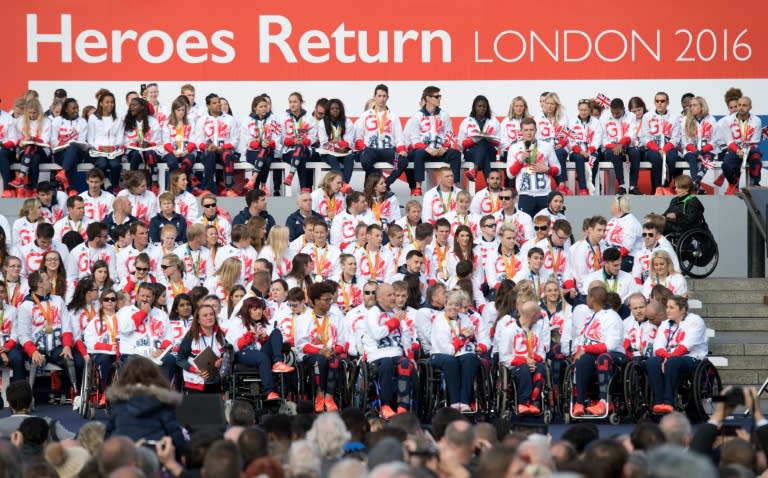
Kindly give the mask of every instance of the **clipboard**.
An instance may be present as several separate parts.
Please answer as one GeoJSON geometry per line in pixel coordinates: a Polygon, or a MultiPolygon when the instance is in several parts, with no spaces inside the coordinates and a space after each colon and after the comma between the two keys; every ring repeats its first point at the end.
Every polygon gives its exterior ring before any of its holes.
{"type": "Polygon", "coordinates": [[[199,354],[193,359],[194,366],[199,370],[208,372],[209,379],[218,376],[218,370],[215,364],[219,357],[215,354],[210,346],[208,346],[199,354]]]}

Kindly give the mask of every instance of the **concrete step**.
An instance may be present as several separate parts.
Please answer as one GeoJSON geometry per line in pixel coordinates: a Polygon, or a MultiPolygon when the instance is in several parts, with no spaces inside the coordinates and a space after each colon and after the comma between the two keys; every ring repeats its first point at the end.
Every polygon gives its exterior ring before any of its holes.
{"type": "Polygon", "coordinates": [[[764,278],[708,278],[704,279],[688,279],[688,290],[695,291],[768,291],[768,279],[764,278]]]}
{"type": "Polygon", "coordinates": [[[758,333],[762,336],[768,329],[768,319],[764,318],[729,317],[720,317],[712,318],[702,313],[702,315],[708,327],[715,329],[717,336],[722,332],[744,332],[753,331],[758,333]]]}
{"type": "Polygon", "coordinates": [[[710,344],[743,344],[749,347],[758,347],[768,344],[768,331],[716,331],[716,335],[708,340],[710,344]]]}
{"type": "Polygon", "coordinates": [[[765,373],[762,373],[756,370],[734,370],[727,368],[723,369],[718,369],[723,385],[743,385],[760,386],[765,379],[765,373]]]}
{"type": "Polygon", "coordinates": [[[732,290],[704,291],[700,290],[698,291],[691,291],[690,298],[700,300],[704,306],[711,304],[758,304],[762,305],[764,298],[768,291],[746,291],[732,290]]]}
{"type": "Polygon", "coordinates": [[[703,304],[702,309],[697,310],[696,313],[704,318],[716,318],[731,317],[768,318],[768,306],[761,304],[703,304]]]}

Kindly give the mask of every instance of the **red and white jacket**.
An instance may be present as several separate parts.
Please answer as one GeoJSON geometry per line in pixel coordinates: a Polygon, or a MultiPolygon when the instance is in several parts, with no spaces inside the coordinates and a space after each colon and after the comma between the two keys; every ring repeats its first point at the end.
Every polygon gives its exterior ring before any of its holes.
{"type": "Polygon", "coordinates": [[[494,289],[499,285],[502,280],[507,279],[512,280],[515,275],[526,265],[519,257],[514,254],[506,255],[501,252],[501,244],[495,249],[488,250],[487,257],[485,261],[485,278],[489,288],[494,289]]]}
{"type": "Polygon", "coordinates": [[[577,288],[581,290],[586,287],[585,282],[585,277],[594,272],[602,269],[603,264],[602,254],[604,247],[600,241],[597,245],[590,244],[586,238],[573,244],[569,250],[572,261],[571,267],[575,277],[577,288]]]}
{"type": "Polygon", "coordinates": [[[408,327],[400,320],[394,317],[394,311],[384,311],[377,305],[367,310],[363,324],[362,341],[364,355],[369,363],[384,358],[397,358],[407,354],[411,349],[412,340],[408,333],[408,327]]]}
{"type": "Polygon", "coordinates": [[[197,148],[195,141],[195,133],[193,124],[180,124],[174,126],[168,122],[161,126],[161,140],[163,149],[162,154],[174,154],[178,152],[189,154],[194,152],[197,148]]]}
{"type": "Polygon", "coordinates": [[[382,282],[386,281],[394,274],[397,267],[391,254],[384,247],[380,247],[379,251],[374,253],[369,251],[367,247],[355,252],[354,256],[357,264],[356,281],[360,284],[365,284],[369,281],[375,281],[382,282]]]}
{"type": "Polygon", "coordinates": [[[444,147],[450,149],[459,149],[453,132],[452,121],[449,114],[444,110],[438,107],[433,113],[429,113],[425,107],[421,107],[407,122],[404,131],[405,140],[409,149],[423,149],[431,147],[436,149],[444,147]]]}
{"type": "Polygon", "coordinates": [[[308,243],[300,252],[309,255],[312,259],[313,268],[309,273],[313,279],[320,274],[324,280],[336,277],[341,273],[340,269],[339,258],[341,254],[340,250],[333,245],[327,244],[322,248],[318,247],[315,243],[308,243]]]}
{"type": "Polygon", "coordinates": [[[680,115],[668,109],[665,114],[661,114],[656,111],[649,111],[643,115],[640,132],[640,144],[649,150],[654,151],[662,150],[666,153],[680,145],[681,139],[681,126],[680,115]]]}
{"type": "Polygon", "coordinates": [[[87,305],[83,308],[75,311],[66,311],[63,323],[63,345],[77,348],[81,355],[86,355],[88,351],[83,339],[85,330],[89,323],[99,316],[99,304],[96,300],[95,302],[87,305]]]}
{"type": "Polygon", "coordinates": [[[66,211],[67,194],[61,191],[55,191],[55,203],[52,201],[50,205],[41,204],[41,214],[47,223],[54,224],[61,219],[65,215],[66,211]]]}
{"type": "Polygon", "coordinates": [[[595,312],[585,307],[580,307],[574,310],[574,322],[578,328],[577,334],[574,338],[576,347],[574,353],[580,349],[590,354],[599,354],[609,352],[624,353],[624,343],[623,321],[617,313],[608,309],[595,312]]]}
{"type": "Polygon", "coordinates": [[[390,191],[385,194],[384,200],[379,201],[378,198],[371,204],[369,204],[371,213],[374,217],[374,221],[386,228],[388,224],[394,223],[401,218],[400,208],[398,199],[396,195],[390,191]]]}
{"type": "Polygon", "coordinates": [[[232,226],[230,222],[222,216],[217,214],[216,218],[210,219],[203,214],[193,222],[198,224],[202,224],[206,226],[213,225],[215,226],[219,234],[219,238],[218,240],[219,244],[227,244],[231,242],[231,232],[232,226]]]}
{"type": "Polygon", "coordinates": [[[224,345],[218,342],[215,333],[211,337],[205,338],[201,335],[198,339],[188,338],[191,342],[189,353],[191,354],[184,360],[179,362],[185,366],[182,366],[182,374],[185,388],[195,390],[202,391],[205,385],[205,381],[198,373],[199,371],[194,363],[194,358],[201,353],[209,346],[216,357],[221,357],[224,345]]]}
{"type": "Polygon", "coordinates": [[[484,188],[473,195],[472,201],[469,210],[473,213],[482,216],[488,214],[493,214],[501,210],[501,201],[499,197],[500,191],[493,193],[488,188],[484,188]]]}
{"type": "Polygon", "coordinates": [[[352,309],[357,308],[363,302],[363,294],[362,290],[355,281],[347,282],[340,276],[336,281],[338,284],[338,294],[336,303],[342,312],[347,313],[352,309]]]}
{"type": "Polygon", "coordinates": [[[167,304],[173,304],[173,302],[178,295],[187,294],[195,287],[199,285],[198,280],[191,274],[184,274],[181,279],[180,283],[171,284],[167,278],[163,275],[160,276],[159,282],[166,286],[166,298],[167,304]]]}
{"type": "Polygon", "coordinates": [[[53,250],[59,252],[63,264],[67,263],[69,253],[66,247],[60,242],[52,242],[51,246],[44,249],[39,247],[35,240],[20,248],[16,252],[22,263],[21,277],[25,278],[32,272],[39,270],[42,264],[44,255],[53,250]]]}
{"type": "Polygon", "coordinates": [[[268,260],[273,266],[273,270],[272,279],[275,280],[279,278],[287,276],[292,271],[292,261],[293,255],[290,249],[286,249],[281,257],[277,258],[273,249],[269,245],[265,245],[258,254],[258,258],[268,260]]]}
{"type": "Polygon", "coordinates": [[[675,271],[680,271],[679,261],[676,253],[673,247],[666,238],[662,237],[652,249],[649,249],[643,244],[642,248],[634,255],[634,262],[632,274],[638,284],[642,285],[649,276],[651,257],[656,250],[665,250],[671,257],[675,271]]]}
{"type": "Polygon", "coordinates": [[[113,119],[112,116],[107,116],[99,117],[94,113],[88,118],[87,140],[93,151],[104,151],[105,147],[121,148],[123,143],[123,122],[120,116],[113,119]]]}
{"type": "Polygon", "coordinates": [[[699,360],[705,358],[708,354],[708,341],[706,333],[706,325],[701,317],[692,313],[688,313],[678,324],[671,320],[664,320],[659,327],[653,343],[654,355],[666,358],[676,356],[689,356],[699,360]]]}
{"type": "Polygon", "coordinates": [[[494,138],[487,140],[493,145],[498,148],[501,141],[500,133],[501,127],[497,119],[493,117],[484,120],[482,128],[476,117],[468,116],[460,123],[457,142],[463,151],[472,148],[476,143],[472,139],[473,136],[482,135],[492,136],[494,138]]]}
{"type": "Polygon", "coordinates": [[[515,144],[521,140],[521,133],[520,124],[521,118],[513,118],[505,117],[501,123],[500,128],[500,151],[503,152],[507,151],[515,144]]]}
{"type": "Polygon", "coordinates": [[[362,341],[362,337],[365,330],[365,319],[369,310],[362,301],[347,313],[341,326],[342,332],[339,334],[344,337],[345,342],[343,345],[348,354],[354,356],[362,356],[364,352],[362,341]]]}
{"type": "Polygon", "coordinates": [[[637,131],[635,115],[633,113],[625,111],[620,118],[614,118],[612,114],[604,115],[601,119],[601,124],[603,133],[602,138],[602,144],[605,149],[612,150],[618,143],[624,148],[634,145],[637,131]]]}
{"type": "Polygon", "coordinates": [[[599,150],[602,143],[602,129],[599,119],[590,116],[585,123],[578,115],[570,124],[571,137],[568,141],[567,149],[572,153],[580,154],[585,151],[592,155],[596,154],[599,150]]]}
{"type": "Polygon", "coordinates": [[[135,248],[133,243],[117,252],[116,257],[117,261],[116,266],[117,278],[122,281],[135,272],[134,262],[137,256],[141,253],[146,253],[150,258],[150,273],[156,269],[159,263],[156,257],[157,256],[156,251],[160,248],[149,243],[142,251],[135,248]]]}
{"type": "Polygon", "coordinates": [[[354,146],[355,132],[353,122],[347,117],[344,126],[344,135],[341,134],[340,123],[331,125],[331,131],[326,131],[325,121],[320,121],[317,125],[317,136],[321,148],[332,149],[336,147],[352,149],[354,146]]]}
{"type": "Polygon", "coordinates": [[[718,130],[718,126],[717,122],[713,116],[709,114],[702,119],[696,121],[694,136],[689,136],[685,122],[683,118],[682,135],[682,147],[685,153],[713,153],[720,149],[719,143],[721,136],[718,130]]]}
{"type": "Polygon", "coordinates": [[[315,120],[310,113],[302,109],[297,117],[295,116],[287,109],[280,118],[281,138],[280,150],[283,155],[286,155],[292,151],[295,146],[303,146],[308,148],[314,143],[316,136],[315,120]]]}
{"type": "Polygon", "coordinates": [[[17,282],[11,282],[5,278],[6,296],[6,303],[16,309],[18,309],[29,291],[28,285],[25,279],[21,279],[17,282]]]}
{"type": "Polygon", "coordinates": [[[615,247],[619,249],[622,257],[629,255],[634,256],[642,246],[642,226],[634,215],[627,213],[619,217],[613,217],[608,221],[603,239],[608,247],[615,247]]]}
{"type": "Polygon", "coordinates": [[[118,345],[118,329],[117,314],[114,314],[110,317],[101,318],[99,313],[95,318],[88,322],[83,334],[83,341],[89,354],[99,354],[114,355],[117,353],[113,350],[113,346],[118,345]]]}
{"type": "Polygon", "coordinates": [[[617,293],[621,298],[622,302],[626,301],[632,293],[639,292],[639,287],[630,273],[619,271],[618,275],[609,278],[604,269],[599,270],[591,273],[584,277],[580,291],[585,297],[588,293],[588,285],[595,281],[602,281],[605,285],[607,291],[617,293]]]}
{"type": "Polygon", "coordinates": [[[646,299],[650,299],[651,291],[655,285],[662,285],[668,289],[675,295],[686,295],[688,290],[687,287],[687,283],[685,278],[682,274],[674,273],[666,277],[666,279],[661,279],[653,273],[650,273],[643,284],[642,288],[642,292],[646,299]]]}
{"type": "Polygon", "coordinates": [[[132,304],[122,308],[118,312],[118,321],[120,350],[122,354],[130,355],[134,354],[137,347],[152,347],[156,349],[164,349],[172,344],[172,331],[166,314],[158,309],[152,309],[149,314],[132,304]]]}
{"type": "Polygon", "coordinates": [[[105,219],[107,215],[113,211],[113,207],[112,207],[115,197],[114,195],[106,191],[102,190],[99,196],[95,198],[91,196],[87,190],[79,195],[84,201],[84,205],[85,215],[89,220],[101,222],[105,219]]]}
{"type": "Polygon", "coordinates": [[[94,263],[99,260],[105,261],[108,266],[110,277],[117,278],[117,260],[113,248],[108,246],[98,249],[94,249],[88,246],[88,242],[84,242],[74,248],[70,253],[66,264],[67,276],[70,279],[74,279],[79,280],[86,276],[91,275],[91,269],[94,263]]]}
{"type": "Polygon", "coordinates": [[[406,151],[405,140],[400,119],[397,115],[387,108],[386,110],[380,113],[376,112],[375,108],[371,108],[362,114],[355,123],[354,128],[355,146],[355,150],[361,151],[366,148],[381,149],[386,149],[393,148],[398,152],[402,152],[406,151]]]}
{"type": "Polygon", "coordinates": [[[332,198],[322,189],[316,189],[311,192],[312,204],[312,210],[317,212],[326,219],[326,221],[330,226],[335,216],[342,213],[345,209],[345,195],[341,192],[337,192],[332,198]]]}
{"type": "Polygon", "coordinates": [[[212,116],[207,112],[199,118],[194,128],[194,137],[201,152],[206,152],[209,143],[220,147],[226,151],[233,152],[237,149],[239,138],[238,126],[236,120],[230,115],[222,114],[218,116],[212,116]]]}
{"type": "Polygon", "coordinates": [[[240,131],[241,135],[240,142],[240,146],[243,153],[249,150],[254,151],[261,150],[264,140],[268,143],[267,149],[274,151],[280,143],[282,131],[280,122],[275,115],[269,113],[263,118],[259,118],[254,112],[244,118],[240,123],[240,131]]]}
{"type": "Polygon", "coordinates": [[[0,346],[6,349],[6,351],[13,349],[18,343],[17,310],[13,305],[3,304],[0,308],[0,314],[2,314],[2,319],[0,322],[0,346]]]}
{"type": "Polygon", "coordinates": [[[430,354],[444,354],[452,356],[458,356],[468,354],[475,354],[477,349],[477,339],[475,335],[475,326],[467,315],[463,314],[459,314],[457,318],[453,320],[448,319],[444,312],[440,312],[433,316],[431,329],[430,344],[430,354]]]}
{"type": "Polygon", "coordinates": [[[30,142],[41,144],[42,151],[47,155],[50,153],[50,142],[51,138],[52,124],[49,118],[44,117],[41,125],[39,120],[33,121],[29,121],[29,131],[24,131],[24,116],[17,118],[16,128],[19,133],[18,142],[19,147],[23,149],[24,148],[23,143],[30,142]]]}
{"type": "Polygon", "coordinates": [[[38,296],[39,305],[30,293],[19,306],[17,316],[18,320],[17,327],[20,345],[29,358],[37,351],[44,355],[51,352],[57,347],[62,345],[64,316],[66,309],[63,299],[57,295],[38,296]],[[52,333],[46,334],[47,323],[51,327],[52,333]]]}
{"type": "Polygon", "coordinates": [[[233,345],[235,351],[238,352],[244,350],[260,350],[266,342],[274,329],[274,321],[268,321],[261,322],[246,327],[238,316],[229,322],[229,327],[226,334],[226,341],[233,345]],[[259,339],[258,335],[264,333],[263,339],[259,339]]]}
{"type": "Polygon", "coordinates": [[[495,339],[499,349],[499,362],[508,367],[526,366],[528,359],[532,359],[539,363],[544,361],[550,338],[541,336],[544,330],[541,326],[541,320],[536,322],[528,331],[516,320],[507,314],[499,320],[496,329],[495,339]]]}
{"type": "Polygon", "coordinates": [[[502,225],[512,225],[516,230],[515,240],[516,244],[521,245],[535,237],[535,233],[533,221],[530,215],[525,212],[515,208],[515,212],[511,215],[507,215],[504,210],[500,210],[493,214],[499,229],[502,225]]]}
{"type": "Polygon", "coordinates": [[[445,191],[437,186],[425,192],[422,201],[422,221],[434,224],[436,220],[443,216],[449,212],[455,210],[456,206],[456,196],[462,190],[454,185],[450,191],[445,191]]]}
{"type": "Polygon", "coordinates": [[[54,241],[61,241],[63,237],[67,232],[74,231],[79,233],[83,239],[87,241],[87,227],[91,221],[85,215],[82,220],[76,222],[71,220],[68,216],[61,219],[54,224],[54,241]]]}
{"type": "Polygon", "coordinates": [[[26,217],[19,217],[13,224],[12,232],[13,248],[16,250],[21,247],[25,246],[35,240],[36,231],[38,223],[29,221],[26,217]]]}
{"type": "Polygon", "coordinates": [[[131,214],[139,220],[149,225],[151,218],[158,214],[157,196],[152,191],[148,189],[141,195],[132,194],[128,189],[123,189],[118,193],[117,197],[127,197],[131,204],[131,214]]]}
{"type": "Polygon", "coordinates": [[[51,138],[50,143],[54,148],[64,146],[74,142],[87,143],[87,132],[88,124],[83,118],[79,116],[73,120],[66,120],[61,116],[53,118],[51,125],[51,138]]]}
{"type": "Polygon", "coordinates": [[[553,147],[558,144],[562,147],[567,146],[567,139],[561,135],[562,130],[568,126],[570,122],[568,117],[565,113],[561,112],[559,121],[555,124],[542,112],[539,112],[534,118],[537,126],[536,133],[536,139],[553,147]]]}
{"type": "MultiPolygon", "coordinates": [[[[544,260],[541,269],[558,278],[561,287],[565,289],[571,289],[575,288],[576,284],[571,266],[572,263],[569,249],[557,247],[552,244],[550,238],[545,238],[534,245],[544,251],[544,260]]],[[[527,261],[527,255],[525,260],[527,261]]]]}
{"type": "Polygon", "coordinates": [[[451,234],[449,239],[449,243],[453,244],[453,239],[457,228],[461,225],[464,225],[470,228],[473,237],[476,238],[480,235],[480,227],[479,225],[481,217],[473,213],[469,212],[466,214],[460,214],[457,210],[453,210],[444,215],[444,218],[450,222],[451,226],[451,234]]]}
{"type": "Polygon", "coordinates": [[[200,246],[198,250],[192,250],[188,243],[175,248],[174,253],[184,262],[186,275],[191,275],[195,277],[200,286],[207,277],[215,273],[213,262],[210,257],[210,250],[204,246],[200,246]]]}
{"type": "Polygon", "coordinates": [[[369,225],[375,222],[374,217],[369,209],[360,214],[355,215],[351,214],[348,210],[344,210],[333,218],[330,230],[330,243],[335,246],[343,250],[351,243],[355,242],[356,238],[355,231],[357,225],[362,222],[369,225]]]}
{"type": "Polygon", "coordinates": [[[5,149],[14,149],[17,144],[19,133],[15,118],[10,114],[4,111],[0,111],[0,146],[5,149]]]}
{"type": "Polygon", "coordinates": [[[230,243],[220,247],[218,252],[214,261],[214,268],[217,272],[226,259],[230,258],[234,258],[242,263],[240,280],[244,283],[252,282],[253,276],[253,269],[255,261],[258,259],[258,254],[254,248],[249,245],[243,248],[239,248],[230,243]]]}
{"type": "Polygon", "coordinates": [[[331,348],[337,353],[344,353],[344,345],[337,343],[338,328],[339,326],[333,318],[333,314],[329,314],[324,317],[317,317],[312,309],[308,309],[305,313],[296,318],[295,331],[295,343],[298,359],[303,360],[304,356],[316,354],[324,348],[331,348]]]}
{"type": "Polygon", "coordinates": [[[762,123],[759,117],[750,113],[747,121],[743,121],[734,113],[721,120],[725,122],[725,128],[720,131],[723,146],[735,154],[740,149],[750,148],[755,148],[759,146],[761,139],[762,123]]]}
{"type": "Polygon", "coordinates": [[[162,150],[160,146],[162,139],[160,124],[158,122],[152,115],[146,118],[149,127],[147,131],[143,132],[142,121],[137,121],[136,128],[132,130],[124,130],[123,144],[126,148],[133,147],[141,147],[142,140],[152,147],[154,152],[158,153],[162,150]]]}
{"type": "Polygon", "coordinates": [[[508,176],[515,179],[516,187],[519,193],[537,197],[546,196],[551,190],[550,177],[556,176],[560,171],[559,162],[554,152],[552,145],[546,142],[536,141],[530,154],[526,149],[524,141],[520,141],[511,147],[507,156],[506,168],[508,176]],[[531,170],[531,161],[537,164],[543,164],[548,167],[547,172],[537,173],[531,170]],[[531,159],[534,146],[536,150],[535,158],[531,159]]]}

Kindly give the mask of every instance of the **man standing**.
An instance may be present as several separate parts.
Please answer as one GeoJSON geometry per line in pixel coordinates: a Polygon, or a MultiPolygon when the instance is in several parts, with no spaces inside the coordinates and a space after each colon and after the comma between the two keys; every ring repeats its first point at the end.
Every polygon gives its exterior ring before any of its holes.
{"type": "Polygon", "coordinates": [[[551,188],[551,179],[557,176],[560,172],[559,162],[550,143],[536,140],[536,122],[531,118],[524,118],[521,122],[521,134],[523,139],[509,148],[507,159],[506,168],[510,178],[515,178],[516,188],[519,193],[519,208],[531,216],[548,207],[547,201],[551,188]]]}

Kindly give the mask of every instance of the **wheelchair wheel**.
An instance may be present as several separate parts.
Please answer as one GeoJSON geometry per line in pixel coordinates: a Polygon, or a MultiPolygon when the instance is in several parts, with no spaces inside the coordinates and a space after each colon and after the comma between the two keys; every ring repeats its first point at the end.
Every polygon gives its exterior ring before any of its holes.
{"type": "Polygon", "coordinates": [[[371,386],[367,361],[360,359],[358,362],[354,372],[353,399],[354,406],[364,412],[368,409],[370,388],[371,386]]]}
{"type": "Polygon", "coordinates": [[[96,381],[94,366],[92,361],[88,361],[85,365],[82,377],[80,393],[80,405],[78,409],[78,412],[81,417],[88,419],[92,419],[95,414],[95,406],[92,406],[91,402],[93,386],[96,381]]]}
{"type": "Polygon", "coordinates": [[[711,274],[715,269],[718,263],[719,257],[719,252],[717,244],[709,230],[705,229],[698,229],[684,232],[677,241],[675,250],[678,256],[682,273],[693,278],[705,278],[711,274]]]}
{"type": "Polygon", "coordinates": [[[499,417],[504,419],[508,419],[512,416],[510,409],[510,394],[514,384],[510,379],[509,371],[504,365],[499,365],[498,370],[498,377],[496,381],[495,391],[495,395],[493,398],[494,408],[499,417]]]}
{"type": "Polygon", "coordinates": [[[640,364],[631,360],[625,368],[623,381],[624,387],[623,393],[626,404],[627,412],[630,416],[636,419],[640,419],[647,411],[648,407],[644,373],[640,364]]]}
{"type": "Polygon", "coordinates": [[[571,411],[571,407],[575,394],[574,386],[575,372],[575,367],[571,364],[569,364],[566,369],[563,376],[562,397],[561,404],[562,402],[562,411],[564,423],[568,424],[572,422],[571,411]]]}
{"type": "Polygon", "coordinates": [[[698,364],[693,376],[692,387],[693,396],[689,405],[692,405],[692,411],[695,415],[697,421],[703,421],[708,419],[712,414],[714,410],[713,397],[720,395],[722,388],[721,380],[718,372],[712,363],[705,359],[698,364]]]}
{"type": "Polygon", "coordinates": [[[491,385],[490,372],[486,368],[482,361],[475,382],[475,400],[477,404],[477,413],[487,413],[491,406],[491,385]]]}
{"type": "Polygon", "coordinates": [[[427,359],[421,359],[416,362],[418,380],[416,385],[417,395],[417,414],[423,422],[431,422],[432,414],[432,402],[431,371],[431,367],[427,359]]]}

